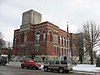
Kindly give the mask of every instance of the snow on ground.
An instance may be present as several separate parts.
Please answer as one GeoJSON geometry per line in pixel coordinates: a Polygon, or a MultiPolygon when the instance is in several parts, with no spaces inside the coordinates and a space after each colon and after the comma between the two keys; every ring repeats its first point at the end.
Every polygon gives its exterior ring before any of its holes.
{"type": "Polygon", "coordinates": [[[96,65],[84,64],[79,64],[75,66],[73,66],[73,70],[80,71],[81,71],[94,72],[100,72],[100,67],[96,67],[96,65]]]}
{"type": "Polygon", "coordinates": [[[17,67],[21,67],[21,62],[10,62],[5,65],[17,67]]]}

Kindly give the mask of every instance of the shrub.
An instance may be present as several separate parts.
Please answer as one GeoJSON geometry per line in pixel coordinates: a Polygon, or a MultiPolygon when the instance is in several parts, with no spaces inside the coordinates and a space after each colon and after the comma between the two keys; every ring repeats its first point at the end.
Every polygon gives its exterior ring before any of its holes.
{"type": "Polygon", "coordinates": [[[96,63],[96,67],[100,67],[100,57],[98,57],[96,63]]]}

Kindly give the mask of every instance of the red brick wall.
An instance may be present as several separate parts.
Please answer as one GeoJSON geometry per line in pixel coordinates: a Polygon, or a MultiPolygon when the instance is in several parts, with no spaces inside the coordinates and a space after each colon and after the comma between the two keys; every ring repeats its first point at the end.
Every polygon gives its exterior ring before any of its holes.
{"type": "MultiPolygon", "coordinates": [[[[31,30],[27,32],[27,42],[25,43],[29,42],[27,43],[31,45],[31,43],[34,47],[35,39],[36,39],[35,34],[36,31],[40,31],[41,35],[40,36],[40,42],[37,44],[40,44],[39,49],[39,53],[37,54],[47,54],[52,55],[53,50],[54,51],[53,47],[54,49],[53,45],[58,45],[59,46],[60,45],[60,47],[65,47],[67,47],[62,45],[62,46],[60,44],[60,35],[61,36],[64,38],[68,38],[66,36],[66,32],[63,30],[62,30],[58,27],[48,22],[45,22],[38,24],[34,26],[33,24],[33,28],[29,29],[31,30]],[[53,41],[53,35],[55,32],[55,30],[58,35],[58,44],[55,44],[53,41]],[[47,31],[46,32],[47,39],[46,37],[46,40],[48,41],[43,42],[43,32],[42,34],[43,30],[47,31]],[[50,42],[50,36],[49,32],[51,32],[51,36],[52,38],[50,42]]],[[[21,47],[20,49],[20,44],[24,44],[24,32],[20,32],[15,34],[14,35],[18,34],[17,35],[19,36],[17,38],[19,39],[19,43],[18,41],[19,44],[18,43],[19,47],[20,52],[22,49],[21,47]]],[[[18,48],[17,50],[15,46],[14,49],[12,50],[16,52],[13,52],[17,54],[18,48]]],[[[16,44],[14,44],[12,45],[16,46],[16,44]]],[[[64,51],[63,49],[63,53],[64,55],[64,51]]],[[[31,26],[32,28],[32,23],[31,26]]],[[[33,48],[32,46],[31,49],[33,48]]],[[[63,41],[62,42],[63,44],[63,41]]],[[[59,48],[58,49],[59,51],[59,48]]],[[[59,55],[59,52],[58,53],[59,55]]]]}

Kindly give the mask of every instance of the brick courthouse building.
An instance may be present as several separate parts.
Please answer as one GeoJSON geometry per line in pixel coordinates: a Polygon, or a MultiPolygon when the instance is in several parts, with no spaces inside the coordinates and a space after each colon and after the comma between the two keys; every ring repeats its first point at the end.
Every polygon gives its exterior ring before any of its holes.
{"type": "MultiPolygon", "coordinates": [[[[41,22],[42,16],[41,14],[33,10],[29,10],[29,11],[24,12],[22,16],[22,24],[19,29],[14,30],[14,34],[13,47],[13,54],[16,55],[28,55],[32,54],[37,56],[35,57],[41,61],[52,60],[57,60],[59,59],[66,60],[71,56],[70,43],[70,34],[67,30],[67,32],[61,29],[57,26],[47,21],[45,22],[41,22]]],[[[77,49],[76,46],[75,49],[77,49]]],[[[77,53],[76,57],[78,55],[77,53]]]]}

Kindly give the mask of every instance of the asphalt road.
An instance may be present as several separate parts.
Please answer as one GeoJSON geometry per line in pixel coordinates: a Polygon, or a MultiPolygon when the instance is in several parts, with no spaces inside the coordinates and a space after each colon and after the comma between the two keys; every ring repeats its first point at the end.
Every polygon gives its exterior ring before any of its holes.
{"type": "Polygon", "coordinates": [[[90,75],[92,74],[87,74],[79,73],[75,73],[71,72],[67,73],[63,73],[51,72],[46,72],[39,70],[33,70],[23,69],[15,67],[4,66],[0,66],[0,75],[90,75]]]}

